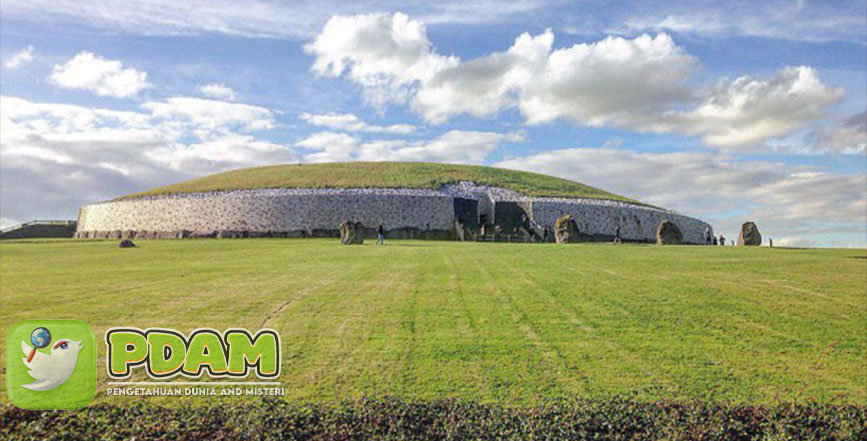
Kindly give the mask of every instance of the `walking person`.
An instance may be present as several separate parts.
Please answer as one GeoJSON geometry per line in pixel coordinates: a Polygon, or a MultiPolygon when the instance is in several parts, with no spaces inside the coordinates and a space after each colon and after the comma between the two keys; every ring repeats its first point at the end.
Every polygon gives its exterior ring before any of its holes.
{"type": "Polygon", "coordinates": [[[615,244],[620,244],[622,243],[621,234],[621,230],[619,225],[616,229],[614,241],[615,244]]]}
{"type": "Polygon", "coordinates": [[[706,228],[705,233],[706,245],[711,245],[712,241],[712,236],[709,228],[706,228]]]}
{"type": "Polygon", "coordinates": [[[725,246],[725,237],[722,235],[720,235],[719,240],[719,245],[721,246],[725,246]]]}
{"type": "Polygon", "coordinates": [[[384,223],[385,222],[381,221],[378,226],[376,232],[377,230],[377,238],[376,245],[384,245],[384,233],[385,235],[384,223]]]}

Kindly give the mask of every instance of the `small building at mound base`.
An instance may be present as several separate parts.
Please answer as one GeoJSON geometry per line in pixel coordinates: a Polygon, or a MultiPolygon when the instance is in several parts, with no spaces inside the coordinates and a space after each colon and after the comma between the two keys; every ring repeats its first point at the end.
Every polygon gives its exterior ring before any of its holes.
{"type": "Polygon", "coordinates": [[[510,234],[529,224],[529,231],[541,237],[546,229],[552,232],[556,218],[571,214],[577,222],[580,234],[586,241],[611,241],[618,232],[624,241],[655,242],[657,225],[666,220],[673,222],[682,231],[684,243],[704,244],[706,231],[713,228],[703,221],[651,206],[611,200],[543,197],[531,197],[509,190],[463,182],[431,189],[366,188],[362,189],[264,189],[164,195],[122,199],[80,207],[76,234],[78,238],[299,237],[339,237],[339,224],[345,220],[360,221],[371,235],[381,221],[391,238],[463,239],[476,235],[482,225],[510,234]]]}

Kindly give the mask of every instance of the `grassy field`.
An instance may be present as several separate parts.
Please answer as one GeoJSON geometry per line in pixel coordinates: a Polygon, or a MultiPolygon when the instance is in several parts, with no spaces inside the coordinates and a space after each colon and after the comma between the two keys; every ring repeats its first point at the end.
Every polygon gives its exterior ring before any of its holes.
{"type": "MultiPolygon", "coordinates": [[[[723,402],[767,403],[792,399],[867,404],[867,253],[863,250],[807,250],[583,244],[570,246],[406,241],[392,241],[386,246],[339,247],[335,240],[242,239],[238,240],[141,240],[137,249],[117,249],[115,241],[5,241],[0,244],[0,347],[12,323],[27,318],[77,318],[91,324],[99,340],[109,326],[168,327],[187,332],[198,327],[276,328],[283,341],[283,382],[289,398],[326,402],[383,394],[409,399],[457,397],[501,404],[520,404],[553,397],[602,397],[629,393],[640,399],[699,399],[723,402]]],[[[103,347],[99,355],[100,380],[105,382],[103,347]]]]}
{"type": "Polygon", "coordinates": [[[351,162],[353,163],[297,164],[259,167],[236,170],[207,176],[130,195],[125,197],[241,189],[276,188],[437,188],[444,184],[470,181],[485,185],[502,187],[533,196],[554,196],[607,199],[637,202],[628,198],[576,182],[541,174],[488,167],[433,163],[383,162],[351,162]]]}

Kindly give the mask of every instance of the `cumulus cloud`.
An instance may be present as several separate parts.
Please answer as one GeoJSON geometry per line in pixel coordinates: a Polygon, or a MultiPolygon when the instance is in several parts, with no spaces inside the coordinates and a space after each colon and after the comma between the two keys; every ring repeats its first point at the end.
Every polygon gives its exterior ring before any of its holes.
{"type": "Polygon", "coordinates": [[[197,89],[200,93],[208,97],[232,101],[236,99],[235,91],[231,88],[221,83],[213,83],[200,86],[197,89]]]}
{"type": "Polygon", "coordinates": [[[215,170],[224,170],[228,169],[289,162],[294,161],[295,157],[285,146],[266,141],[256,139],[248,135],[232,134],[227,136],[195,143],[187,144],[176,143],[161,146],[152,150],[147,153],[148,157],[158,163],[165,164],[176,171],[198,175],[211,173],[215,170]]]}
{"type": "Polygon", "coordinates": [[[211,131],[228,128],[237,128],[247,131],[270,129],[274,127],[274,115],[269,109],[252,105],[215,100],[187,97],[173,97],[161,102],[151,101],[145,103],[141,106],[150,111],[154,117],[169,121],[182,121],[190,123],[200,129],[211,131]]]}
{"type": "Polygon", "coordinates": [[[770,139],[786,136],[803,127],[806,123],[821,118],[828,107],[842,99],[843,90],[826,86],[819,79],[815,70],[805,66],[785,68],[770,78],[756,78],[743,76],[732,81],[721,81],[701,104],[688,112],[673,112],[667,115],[660,127],[670,126],[671,130],[692,135],[701,135],[705,144],[716,147],[731,148],[755,147],[770,139]]]}
{"type": "Polygon", "coordinates": [[[534,36],[524,32],[509,49],[468,60],[438,54],[427,36],[423,23],[401,14],[366,14],[332,17],[315,40],[304,48],[315,57],[311,70],[326,77],[342,77],[361,86],[367,101],[381,110],[388,104],[407,105],[430,123],[439,124],[463,113],[480,118],[495,115],[507,109],[517,108],[527,124],[542,124],[565,118],[584,126],[621,128],[641,132],[671,132],[700,137],[707,146],[725,149],[752,149],[769,147],[773,141],[793,135],[824,116],[827,109],[841,100],[844,91],[823,84],[815,69],[806,66],[786,67],[767,79],[743,76],[734,80],[722,80],[708,91],[690,84],[699,62],[665,33],[627,38],[611,36],[593,43],[581,43],[562,48],[554,48],[554,33],[549,30],[534,36]]]}
{"type": "Polygon", "coordinates": [[[34,59],[34,50],[33,46],[29,46],[15,53],[4,61],[4,66],[9,69],[16,69],[30,62],[34,59]]]}
{"type": "Polygon", "coordinates": [[[300,118],[310,124],[336,130],[352,132],[386,133],[391,134],[408,134],[414,132],[416,128],[414,125],[403,124],[399,124],[384,126],[368,124],[353,114],[328,113],[322,114],[313,114],[305,112],[300,115],[300,118]]]}
{"type": "Polygon", "coordinates": [[[64,104],[34,102],[16,97],[2,96],[0,103],[0,214],[7,223],[19,222],[35,218],[72,218],[80,205],[206,174],[234,168],[295,161],[295,157],[288,147],[256,138],[249,134],[235,132],[232,127],[242,130],[257,119],[236,116],[226,117],[167,112],[155,114],[146,111],[121,111],[64,104]],[[203,130],[200,122],[214,130],[203,130]]]}
{"type": "Polygon", "coordinates": [[[481,163],[503,143],[524,141],[524,134],[519,132],[505,133],[453,130],[445,133],[431,140],[376,140],[364,141],[348,134],[325,131],[312,134],[296,143],[296,146],[315,151],[302,156],[302,160],[312,162],[348,161],[354,160],[367,161],[421,161],[467,163],[481,163]]]}
{"type": "Polygon", "coordinates": [[[549,56],[542,75],[537,82],[529,83],[521,99],[521,110],[530,124],[539,123],[565,117],[590,126],[608,125],[641,128],[663,108],[689,98],[690,92],[686,83],[696,62],[665,33],[654,37],[643,35],[631,40],[617,37],[610,37],[593,44],[578,44],[568,48],[553,51],[549,56]]]}
{"type": "Polygon", "coordinates": [[[437,54],[427,36],[424,24],[401,13],[391,15],[377,13],[348,16],[335,16],[330,19],[312,42],[304,46],[304,51],[316,57],[311,69],[317,74],[330,77],[339,77],[345,73],[348,78],[364,87],[364,94],[368,102],[380,108],[390,103],[405,103],[418,83],[426,82],[438,71],[457,64],[459,59],[437,54]]]}
{"type": "Polygon", "coordinates": [[[338,77],[345,73],[347,79],[361,85],[368,100],[379,107],[389,103],[402,104],[411,101],[411,107],[429,122],[441,123],[458,114],[465,113],[475,116],[488,116],[517,104],[528,123],[533,124],[566,117],[588,125],[633,125],[648,118],[662,106],[687,98],[690,92],[685,83],[695,62],[665,34],[654,36],[643,35],[633,39],[610,37],[594,44],[577,44],[571,47],[553,50],[554,34],[550,29],[536,36],[525,33],[519,36],[509,50],[462,62],[456,57],[439,55],[428,38],[423,24],[400,13],[332,17],[314,41],[304,48],[316,57],[311,70],[320,75],[338,77]]]}
{"type": "Polygon", "coordinates": [[[122,62],[114,60],[108,60],[93,53],[84,51],[79,53],[63,65],[55,65],[49,79],[55,85],[62,88],[92,91],[100,96],[107,96],[119,98],[128,98],[137,96],[142,89],[149,87],[147,80],[147,73],[130,68],[124,68],[122,62]]]}
{"type": "Polygon", "coordinates": [[[304,160],[308,162],[329,162],[348,161],[352,160],[356,157],[361,143],[359,139],[353,136],[343,133],[325,131],[312,134],[301,140],[295,143],[295,146],[312,150],[316,153],[310,153],[304,156],[304,160]]]}
{"type": "Polygon", "coordinates": [[[755,220],[766,237],[844,233],[865,236],[867,220],[867,174],[850,174],[830,173],[813,166],[794,166],[779,162],[736,160],[706,152],[653,153],[611,148],[577,148],[551,151],[500,162],[496,166],[550,174],[581,182],[708,220],[728,237],[735,237],[741,222],[755,220]]]}
{"type": "Polygon", "coordinates": [[[508,51],[494,53],[484,57],[463,62],[439,71],[419,90],[412,103],[412,108],[419,113],[429,122],[440,123],[457,114],[465,113],[478,117],[493,115],[505,108],[514,106],[517,98],[515,95],[532,82],[541,74],[555,37],[550,29],[535,37],[527,33],[522,34],[508,51]]]}

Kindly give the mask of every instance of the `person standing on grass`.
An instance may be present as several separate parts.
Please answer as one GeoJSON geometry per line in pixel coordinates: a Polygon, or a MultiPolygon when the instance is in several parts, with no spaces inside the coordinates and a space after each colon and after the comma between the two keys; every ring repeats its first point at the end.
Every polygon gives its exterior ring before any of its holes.
{"type": "Polygon", "coordinates": [[[725,246],[725,237],[722,235],[720,235],[719,241],[719,245],[721,246],[725,246]]]}
{"type": "Polygon", "coordinates": [[[379,245],[384,245],[384,233],[385,235],[384,223],[385,222],[381,221],[378,226],[376,230],[377,232],[377,239],[376,244],[379,245]]]}
{"type": "Polygon", "coordinates": [[[711,245],[712,241],[712,236],[709,228],[706,228],[705,233],[706,245],[711,245]]]}

